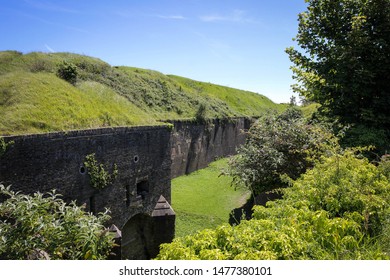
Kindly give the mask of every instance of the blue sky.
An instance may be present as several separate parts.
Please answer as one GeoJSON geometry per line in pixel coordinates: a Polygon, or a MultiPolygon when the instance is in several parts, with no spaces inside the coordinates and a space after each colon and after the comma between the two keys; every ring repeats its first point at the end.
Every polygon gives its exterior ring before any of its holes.
{"type": "Polygon", "coordinates": [[[295,43],[291,40],[297,34],[298,14],[305,10],[305,0],[72,0],[0,0],[0,50],[17,50],[25,53],[33,51],[52,52],[71,52],[97,57],[114,66],[121,65],[157,70],[165,74],[173,74],[203,81],[261,93],[277,102],[288,102],[292,94],[290,86],[293,82],[289,59],[284,50],[295,43]]]}

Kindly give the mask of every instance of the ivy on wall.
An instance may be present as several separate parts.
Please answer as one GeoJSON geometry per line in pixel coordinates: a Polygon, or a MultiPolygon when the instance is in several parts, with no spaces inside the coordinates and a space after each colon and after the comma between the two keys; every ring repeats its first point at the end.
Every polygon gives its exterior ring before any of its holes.
{"type": "Polygon", "coordinates": [[[10,146],[14,144],[14,142],[13,141],[7,142],[9,143],[5,142],[5,141],[3,137],[0,137],[0,157],[4,155],[6,151],[9,147],[10,146]]]}
{"type": "Polygon", "coordinates": [[[91,186],[97,189],[103,189],[108,186],[108,185],[113,183],[114,179],[117,177],[118,173],[117,165],[115,163],[114,165],[112,173],[108,172],[105,168],[103,164],[98,162],[96,159],[94,152],[93,154],[86,155],[85,159],[84,164],[88,171],[88,172],[90,179],[91,186]]]}

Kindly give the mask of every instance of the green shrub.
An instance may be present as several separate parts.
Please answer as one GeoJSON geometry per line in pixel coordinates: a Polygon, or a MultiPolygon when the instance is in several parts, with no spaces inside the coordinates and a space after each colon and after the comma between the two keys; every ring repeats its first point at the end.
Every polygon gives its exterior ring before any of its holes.
{"type": "Polygon", "coordinates": [[[253,220],[241,222],[238,226],[223,225],[214,230],[205,230],[193,235],[175,239],[172,243],[162,245],[158,259],[287,259],[291,260],[308,259],[389,259],[390,244],[388,232],[389,227],[390,191],[390,182],[383,174],[381,170],[370,163],[365,159],[357,158],[352,150],[324,158],[297,180],[293,182],[291,187],[284,189],[283,199],[270,202],[265,206],[254,206],[253,220]]]}
{"type": "Polygon", "coordinates": [[[102,163],[99,164],[96,159],[95,154],[91,154],[86,156],[84,163],[85,167],[87,167],[88,174],[90,178],[90,180],[91,186],[97,189],[102,189],[106,187],[110,184],[111,184],[118,174],[117,166],[115,163],[113,170],[111,174],[107,171],[102,163]]]}
{"type": "Polygon", "coordinates": [[[390,179],[390,154],[386,154],[381,157],[381,161],[379,162],[378,167],[380,169],[381,173],[385,175],[388,179],[389,181],[390,179]]]}
{"type": "Polygon", "coordinates": [[[30,71],[34,73],[41,72],[49,72],[52,70],[52,66],[51,66],[50,62],[44,59],[42,59],[36,58],[38,59],[34,60],[30,66],[30,71]]]}
{"type": "Polygon", "coordinates": [[[14,142],[12,141],[7,143],[7,141],[6,143],[3,137],[0,137],[0,157],[5,154],[5,153],[10,146],[14,144],[14,142]]]}
{"type": "Polygon", "coordinates": [[[306,169],[313,166],[313,162],[329,149],[334,149],[338,147],[337,140],[328,129],[321,125],[317,124],[308,124],[302,116],[301,111],[292,107],[279,115],[272,114],[266,115],[258,120],[251,128],[248,133],[246,144],[239,149],[236,157],[232,158],[228,172],[234,178],[233,183],[238,186],[243,186],[250,189],[255,195],[263,192],[286,186],[281,178],[282,174],[294,179],[298,178],[300,174],[304,173],[306,169]]]}
{"type": "Polygon", "coordinates": [[[352,150],[348,150],[341,154],[337,154],[328,158],[324,157],[313,169],[306,172],[302,177],[295,181],[292,187],[285,190],[284,193],[285,200],[290,204],[295,205],[306,203],[311,211],[325,210],[331,218],[341,217],[348,218],[352,215],[356,221],[360,221],[362,229],[366,233],[375,236],[379,235],[381,231],[381,226],[386,217],[385,214],[390,205],[390,184],[382,169],[377,167],[369,162],[365,157],[357,158],[352,150]]]}
{"type": "Polygon", "coordinates": [[[83,208],[75,205],[75,203],[65,204],[54,191],[46,194],[35,193],[31,196],[14,192],[0,184],[0,198],[5,199],[0,205],[0,259],[62,259],[105,259],[109,254],[114,244],[112,236],[103,225],[109,218],[107,211],[96,216],[86,213],[83,208]]]}
{"type": "Polygon", "coordinates": [[[65,61],[64,61],[60,64],[59,65],[57,71],[57,76],[62,79],[74,85],[75,85],[77,81],[78,73],[77,67],[75,64],[65,61]]]}
{"type": "Polygon", "coordinates": [[[199,105],[197,112],[196,110],[195,118],[197,122],[202,123],[206,121],[207,117],[207,104],[203,102],[202,101],[199,105]]]}
{"type": "Polygon", "coordinates": [[[379,128],[364,126],[366,125],[356,125],[351,127],[345,131],[345,135],[342,139],[341,144],[347,147],[370,146],[374,146],[375,150],[366,155],[372,159],[376,159],[376,154],[382,155],[390,150],[390,139],[389,130],[379,128]]]}

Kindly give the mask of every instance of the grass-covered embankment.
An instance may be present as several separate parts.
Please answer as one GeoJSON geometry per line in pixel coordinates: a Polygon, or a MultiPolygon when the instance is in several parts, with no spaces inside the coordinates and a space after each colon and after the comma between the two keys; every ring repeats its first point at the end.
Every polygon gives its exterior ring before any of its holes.
{"type": "Polygon", "coordinates": [[[217,118],[250,116],[258,116],[268,110],[281,110],[286,106],[273,103],[270,99],[259,94],[193,80],[176,76],[166,75],[155,71],[123,66],[113,67],[100,59],[69,53],[32,53],[24,54],[14,51],[2,51],[0,55],[0,135],[35,133],[116,126],[127,126],[157,124],[160,120],[187,119],[194,119],[202,106],[205,108],[203,118],[217,118]],[[59,68],[64,62],[75,66],[77,70],[77,78],[73,84],[65,81],[56,75],[59,68]]]}

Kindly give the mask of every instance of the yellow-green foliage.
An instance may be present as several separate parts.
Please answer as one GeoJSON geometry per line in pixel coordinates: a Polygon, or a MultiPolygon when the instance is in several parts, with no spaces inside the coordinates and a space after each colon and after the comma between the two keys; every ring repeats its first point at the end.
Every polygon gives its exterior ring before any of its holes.
{"type": "Polygon", "coordinates": [[[113,237],[103,225],[110,219],[107,211],[96,216],[87,213],[83,207],[78,207],[74,202],[67,204],[53,191],[45,194],[37,193],[30,195],[25,195],[18,192],[16,193],[0,184],[0,195],[4,201],[0,205],[0,217],[1,221],[0,226],[0,259],[20,260],[33,259],[71,259],[76,260],[91,259],[104,259],[108,257],[114,245],[113,237]]]}
{"type": "Polygon", "coordinates": [[[319,104],[315,103],[310,103],[312,104],[305,105],[300,107],[301,111],[302,111],[303,115],[306,119],[310,119],[313,115],[315,113],[316,113],[320,106],[319,104]]]}
{"type": "Polygon", "coordinates": [[[48,54],[35,52],[24,55],[14,51],[0,52],[0,135],[43,132],[76,129],[93,128],[111,126],[122,126],[156,124],[161,120],[178,119],[194,119],[202,103],[208,105],[203,115],[207,118],[218,117],[257,116],[270,108],[280,110],[284,108],[261,95],[173,76],[168,76],[158,72],[129,67],[112,67],[99,59],[70,53],[56,53],[48,54]],[[64,63],[74,66],[78,76],[69,84],[57,77],[58,71],[64,63]]]}
{"type": "Polygon", "coordinates": [[[175,239],[171,244],[163,244],[158,259],[342,259],[389,259],[389,238],[387,230],[389,229],[390,189],[390,182],[382,172],[383,168],[378,168],[364,159],[357,158],[352,151],[348,151],[343,154],[338,154],[324,159],[292,184],[290,188],[285,189],[283,199],[269,202],[266,207],[256,205],[252,220],[243,222],[235,227],[223,225],[214,230],[205,230],[193,235],[175,239]]]}
{"type": "Polygon", "coordinates": [[[96,158],[94,153],[86,156],[84,163],[84,164],[87,169],[90,180],[90,182],[91,186],[97,189],[102,189],[106,187],[111,184],[114,181],[118,174],[117,165],[115,164],[113,165],[113,169],[112,173],[106,170],[106,168],[102,163],[98,163],[97,159],[96,158]]]}

